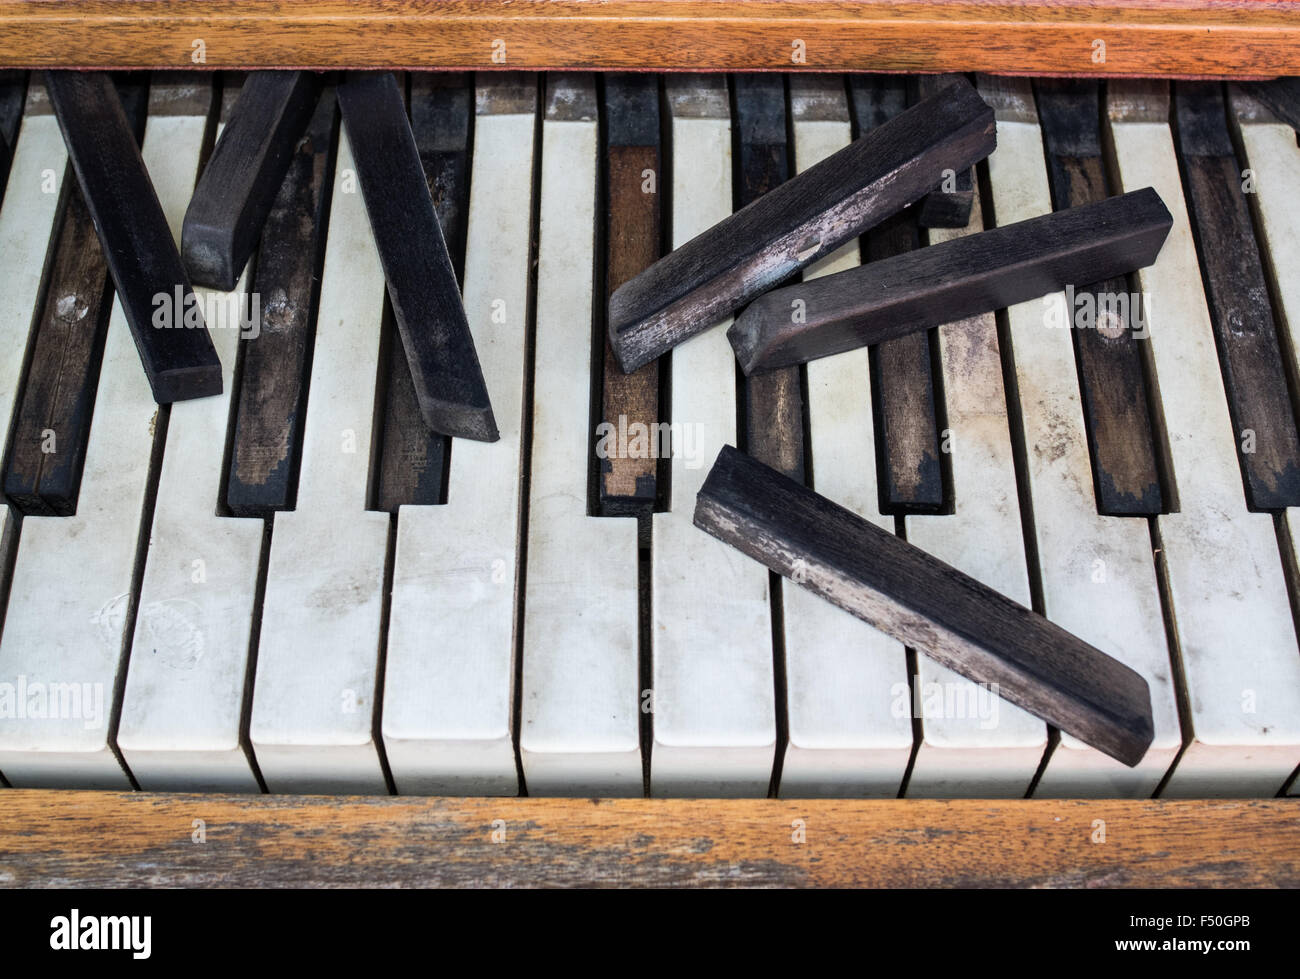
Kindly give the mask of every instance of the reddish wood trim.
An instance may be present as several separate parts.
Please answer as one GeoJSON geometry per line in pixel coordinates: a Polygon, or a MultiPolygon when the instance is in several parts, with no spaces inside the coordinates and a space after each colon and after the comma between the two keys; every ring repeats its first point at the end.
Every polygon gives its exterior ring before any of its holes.
{"type": "Polygon", "coordinates": [[[0,792],[0,883],[12,886],[243,886],[408,885],[412,886],[725,885],[927,887],[974,886],[1300,886],[1300,799],[1197,801],[653,800],[496,799],[227,796],[4,790],[0,792]],[[204,843],[194,842],[195,820],[203,820],[204,843]]]}
{"type": "Polygon", "coordinates": [[[1300,4],[1291,0],[1044,0],[1034,3],[993,3],[970,0],[437,0],[0,0],[0,66],[192,68],[192,41],[204,39],[207,68],[282,67],[494,68],[493,41],[505,41],[506,69],[784,70],[967,71],[1054,74],[1261,76],[1300,72],[1300,4]],[[796,39],[806,43],[806,66],[791,61],[796,39]],[[1106,44],[1105,63],[1091,60],[1097,39],[1106,44]]]}

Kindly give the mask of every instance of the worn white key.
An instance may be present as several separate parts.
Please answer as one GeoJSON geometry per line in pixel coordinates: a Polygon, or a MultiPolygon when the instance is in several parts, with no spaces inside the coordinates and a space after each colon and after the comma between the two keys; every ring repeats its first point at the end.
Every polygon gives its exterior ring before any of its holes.
{"type": "Polygon", "coordinates": [[[270,792],[383,793],[387,788],[373,731],[377,690],[384,575],[389,533],[389,515],[366,510],[376,375],[385,289],[382,270],[355,174],[352,151],[345,136],[340,139],[314,349],[296,509],[274,515],[251,713],[250,740],[267,787],[270,792]]]}
{"type": "MultiPolygon", "coordinates": [[[[692,526],[696,494],[722,446],[736,442],[735,360],[721,323],[673,349],[671,384],[672,462],[670,512],[654,514],[652,536],[652,580],[653,746],[651,760],[651,792],[658,796],[752,796],[765,794],[770,783],[776,739],[768,570],[692,526]]],[[[727,84],[721,75],[670,76],[666,82],[673,138],[672,231],[678,246],[732,213],[732,156],[727,84]]]]}
{"type": "MultiPolygon", "coordinates": [[[[0,291],[0,423],[10,428],[27,347],[41,287],[47,249],[52,235],[66,167],[66,152],[59,127],[42,84],[34,80],[30,83],[0,214],[0,266],[5,269],[5,289],[0,291]]],[[[17,525],[8,505],[0,501],[0,591],[7,577],[10,556],[17,540],[17,525]]],[[[0,684],[14,682],[14,678],[0,674],[0,684]]]]}
{"type": "MultiPolygon", "coordinates": [[[[402,794],[516,794],[518,786],[513,739],[516,593],[519,552],[521,437],[527,323],[536,85],[531,76],[485,75],[479,76],[463,293],[465,309],[500,432],[498,443],[454,441],[447,505],[422,507],[404,506],[399,511],[386,665],[383,736],[396,788],[402,794]]],[[[572,436],[585,444],[585,430],[572,436]]]]}
{"type": "MultiPolygon", "coordinates": [[[[238,343],[246,316],[248,270],[230,294],[198,287],[195,291],[222,367],[223,384],[220,396],[175,403],[171,408],[117,737],[118,748],[142,790],[256,792],[260,788],[239,737],[264,521],[218,516],[217,509],[238,343]]],[[[225,101],[230,106],[235,93],[227,91],[225,101]]]]}
{"type": "Polygon", "coordinates": [[[1173,214],[1173,228],[1155,264],[1137,274],[1148,307],[1149,341],[1168,438],[1178,511],[1158,518],[1187,697],[1190,741],[1163,793],[1172,796],[1255,796],[1276,794],[1300,760],[1300,657],[1272,517],[1247,511],[1220,370],[1168,123],[1167,90],[1112,81],[1108,91],[1108,123],[1124,191],[1153,185],[1173,214]]]}
{"type": "MultiPolygon", "coordinates": [[[[1139,672],[1149,682],[1156,738],[1140,764],[1131,769],[1065,733],[1049,758],[1035,794],[1052,797],[1144,797],[1152,794],[1182,747],[1176,699],[1147,520],[1100,515],[1097,510],[1085,424],[1065,295],[1060,293],[1012,307],[1007,315],[1025,437],[1028,481],[1046,617],[1139,672]]],[[[1000,224],[1010,224],[1052,211],[1040,130],[1027,80],[981,80],[980,93],[994,106],[998,121],[998,149],[988,162],[994,207],[1000,224]]],[[[944,389],[951,416],[952,390],[944,389]]]]}
{"type": "MultiPolygon", "coordinates": [[[[947,427],[942,437],[950,458],[954,512],[948,515],[906,517],[907,540],[1027,607],[1031,601],[996,322],[991,313],[940,327],[939,333],[947,427]]],[[[1027,791],[1047,745],[1047,728],[1041,721],[998,696],[991,688],[973,682],[919,654],[913,685],[913,712],[922,718],[922,737],[906,792],[913,797],[1020,797],[1027,791]]],[[[929,232],[931,243],[983,230],[983,217],[977,200],[967,229],[929,232]]],[[[1006,120],[998,119],[1000,159],[1005,167],[1008,153],[1001,140],[1006,120]]]]}
{"type": "Polygon", "coordinates": [[[532,795],[625,796],[642,794],[642,770],[639,743],[637,529],[633,518],[600,518],[587,515],[590,388],[578,381],[590,376],[598,143],[597,102],[593,75],[556,75],[549,80],[543,130],[527,564],[524,612],[520,754],[528,790],[532,795]]]}
{"type": "MultiPolygon", "coordinates": [[[[158,412],[120,304],[115,300],[109,323],[76,513],[73,517],[28,517],[23,523],[0,655],[0,675],[24,688],[25,716],[0,716],[0,769],[15,787],[127,788],[130,783],[109,742],[110,717],[118,678],[122,669],[133,576],[158,412]],[[43,692],[45,716],[33,716],[43,692]]],[[[153,86],[142,154],[164,212],[176,238],[194,185],[205,125],[206,84],[187,81],[153,86]]],[[[54,164],[62,172],[61,151],[54,164]]]]}
{"type": "MultiPolygon", "coordinates": [[[[913,749],[905,652],[902,644],[794,583],[782,588],[787,696],[788,740],[781,772],[780,794],[785,797],[896,796],[913,749]]],[[[822,494],[892,532],[893,518],[879,515],[868,352],[865,348],[807,364],[807,391],[814,487],[822,494]]],[[[838,76],[792,75],[790,81],[796,171],[807,169],[848,144],[852,135],[842,78],[838,76]]],[[[856,239],[806,270],[805,279],[844,270],[859,264],[859,247],[856,239]]]]}

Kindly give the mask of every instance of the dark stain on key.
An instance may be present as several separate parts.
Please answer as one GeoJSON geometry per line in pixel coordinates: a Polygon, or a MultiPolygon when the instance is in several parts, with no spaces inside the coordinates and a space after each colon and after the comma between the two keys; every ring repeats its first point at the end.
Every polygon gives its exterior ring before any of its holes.
{"type": "MultiPolygon", "coordinates": [[[[1148,516],[1163,512],[1164,505],[1143,355],[1140,299],[1127,276],[1118,274],[1103,281],[1081,285],[1068,294],[1067,313],[1074,321],[1072,332],[1099,513],[1111,515],[1148,516]]],[[[1111,193],[1102,157],[1100,89],[1097,81],[1039,80],[1036,84],[1038,110],[1054,208],[1060,210],[1106,199],[1111,193]]]]}
{"type": "Polygon", "coordinates": [[[234,516],[263,516],[293,507],[296,493],[321,274],[328,219],[338,118],[333,88],[326,88],[319,96],[304,135],[297,141],[278,192],[265,219],[251,287],[259,307],[256,337],[250,329],[244,342],[226,492],[226,506],[234,516]]]}
{"type": "Polygon", "coordinates": [[[1242,185],[1242,170],[1229,132],[1222,86],[1216,83],[1178,83],[1174,87],[1174,113],[1183,181],[1223,375],[1247,500],[1253,510],[1280,510],[1300,503],[1300,444],[1273,310],[1249,206],[1242,185]]]}

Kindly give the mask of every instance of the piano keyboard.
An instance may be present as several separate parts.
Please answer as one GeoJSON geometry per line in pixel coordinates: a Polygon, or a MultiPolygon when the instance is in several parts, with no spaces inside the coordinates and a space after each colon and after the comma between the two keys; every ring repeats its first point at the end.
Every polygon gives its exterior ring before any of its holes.
{"type": "MultiPolygon", "coordinates": [[[[1176,219],[1158,263],[1130,278],[1150,335],[1137,341],[1144,386],[1112,391],[1150,422],[1165,498],[1153,513],[1104,514],[1097,490],[1123,481],[1094,461],[1140,436],[1104,425],[1096,394],[1081,388],[1069,293],[942,326],[924,349],[860,350],[813,362],[773,382],[742,378],[721,325],[621,381],[603,336],[607,293],[636,272],[645,240],[681,245],[784,176],[812,167],[875,123],[866,113],[906,89],[906,80],[802,74],[744,89],[727,76],[670,75],[658,84],[662,126],[642,124],[656,84],[628,76],[489,74],[408,79],[410,113],[502,438],[494,444],[428,437],[413,403],[345,128],[329,119],[330,87],[255,256],[231,295],[199,290],[225,374],[222,396],[155,406],[120,306],[101,316],[102,349],[88,373],[62,367],[62,394],[37,385],[39,333],[59,317],[87,315],[103,257],[59,263],[60,243],[89,237],[58,125],[36,75],[30,80],[0,209],[0,411],[11,432],[39,432],[49,455],[84,459],[72,516],[35,494],[5,506],[0,655],[0,773],[6,786],[293,793],[608,796],[1080,797],[1269,796],[1293,787],[1300,757],[1299,498],[1269,512],[1249,508],[1242,479],[1254,432],[1235,431],[1216,330],[1224,285],[1202,277],[1208,217],[1190,207],[1168,87],[1113,80],[1101,89],[1100,124],[1111,194],[1154,186],[1176,219]],[[818,491],[1059,624],[1140,672],[1150,684],[1156,740],[1131,770],[759,566],[692,526],[695,493],[723,445],[776,455],[818,491]],[[938,435],[943,503],[910,498],[892,465],[926,430],[938,435]],[[71,443],[19,416],[58,396],[92,412],[71,443]],[[926,388],[892,368],[932,369],[926,388]]],[[[1295,132],[1233,89],[1226,107],[1269,291],[1247,297],[1270,310],[1290,385],[1299,377],[1300,152],[1295,132]]],[[[923,245],[1044,214],[1054,207],[1044,135],[1030,82],[980,78],[979,91],[996,110],[998,149],[981,167],[966,228],[906,228],[923,245]]],[[[158,74],[152,80],[141,152],[175,235],[239,78],[158,74]]],[[[808,278],[848,268],[873,255],[865,235],[805,271],[808,278]]],[[[12,436],[5,457],[6,484],[33,447],[12,436]]]]}

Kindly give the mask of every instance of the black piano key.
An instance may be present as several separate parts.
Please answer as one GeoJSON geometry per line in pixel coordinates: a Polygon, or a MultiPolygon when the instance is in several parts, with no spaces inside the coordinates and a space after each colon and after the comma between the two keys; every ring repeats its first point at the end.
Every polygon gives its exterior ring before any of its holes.
{"type": "MultiPolygon", "coordinates": [[[[946,493],[940,453],[940,427],[937,410],[936,381],[930,339],[926,332],[898,337],[879,344],[871,353],[873,410],[878,458],[878,490],[882,514],[935,513],[943,509],[946,493]]],[[[859,135],[896,117],[905,104],[907,85],[903,79],[880,76],[854,79],[854,95],[859,135]]],[[[918,211],[924,202],[890,217],[864,236],[862,244],[863,260],[871,263],[919,248],[918,211]]]]}
{"type": "MultiPolygon", "coordinates": [[[[779,73],[733,75],[735,112],[733,130],[738,168],[735,184],[736,208],[744,207],[790,178],[790,169],[786,111],[785,80],[779,73]]],[[[746,452],[799,482],[805,481],[805,454],[803,432],[803,402],[799,368],[795,366],[744,379],[741,389],[746,452]]]]}
{"type": "Polygon", "coordinates": [[[1089,281],[1153,264],[1173,223],[1170,213],[1152,187],[1105,200],[1060,211],[896,255],[799,285],[773,290],[751,304],[728,332],[743,371],[753,373],[859,348],[1029,300],[1059,290],[1076,281],[1089,281]],[[790,323],[790,303],[796,297],[805,301],[806,317],[798,324],[790,323]]]}
{"type": "Polygon", "coordinates": [[[257,71],[249,74],[197,185],[184,218],[182,234],[182,256],[193,283],[227,291],[233,289],[260,236],[267,215],[283,183],[287,169],[317,102],[317,79],[313,73],[302,71],[257,71]]]}
{"type": "MultiPolygon", "coordinates": [[[[951,173],[917,205],[917,224],[924,228],[965,228],[969,223],[974,201],[974,169],[969,167],[951,173]]],[[[910,86],[909,100],[911,104],[933,95],[950,85],[960,76],[949,74],[915,76],[910,86]]]]}
{"type": "Polygon", "coordinates": [[[1300,504],[1300,441],[1287,384],[1276,324],[1248,203],[1242,188],[1241,169],[1228,129],[1222,87],[1216,83],[1175,83],[1174,113],[1188,205],[1221,364],[1247,500],[1253,509],[1276,510],[1300,504]]]}
{"type": "Polygon", "coordinates": [[[280,187],[264,222],[251,288],[257,305],[256,332],[250,326],[244,341],[225,495],[226,507],[232,515],[268,517],[273,511],[291,509],[295,501],[312,349],[327,228],[338,117],[333,88],[321,91],[304,135],[296,145],[280,187]]]}
{"type": "MultiPolygon", "coordinates": [[[[112,284],[102,247],[80,189],[70,174],[65,183],[66,200],[56,228],[53,260],[32,343],[31,358],[17,409],[3,477],[4,494],[25,514],[69,515],[75,512],[107,327],[112,307],[112,284]]],[[[147,74],[124,74],[117,85],[137,145],[143,137],[148,91],[147,74]]]]}
{"type": "Polygon", "coordinates": [[[1285,77],[1266,82],[1251,82],[1241,83],[1246,91],[1254,98],[1265,105],[1277,118],[1300,132],[1300,77],[1285,77]]]}
{"type": "MultiPolygon", "coordinates": [[[[1095,328],[1072,329],[1098,510],[1109,515],[1148,516],[1160,513],[1164,507],[1141,343],[1140,309],[1126,275],[1117,275],[1098,282],[1079,284],[1074,293],[1076,309],[1111,310],[1104,323],[1098,322],[1095,328]]],[[[1057,210],[1103,200],[1111,195],[1102,155],[1100,124],[1100,83],[1093,81],[1042,80],[1037,87],[1037,101],[1053,203],[1057,210]]]]}
{"type": "MultiPolygon", "coordinates": [[[[659,78],[647,73],[612,73],[604,76],[605,136],[604,182],[605,262],[606,297],[654,263],[661,254],[661,182],[666,176],[661,170],[659,78]]],[[[600,402],[599,433],[650,430],[659,422],[660,371],[657,359],[626,375],[619,366],[608,335],[604,305],[596,317],[600,330],[597,349],[603,349],[600,402]]],[[[597,456],[598,511],[603,516],[646,515],[653,511],[659,498],[658,460],[653,452],[636,450],[597,456]]],[[[615,445],[636,445],[620,437],[615,445]]]]}
{"type": "Polygon", "coordinates": [[[904,113],[703,232],[621,287],[611,299],[609,330],[623,370],[631,371],[731,314],[747,302],[919,198],[939,182],[943,169],[968,167],[991,152],[996,141],[992,112],[969,84],[965,81],[904,113]]]}
{"type": "MultiPolygon", "coordinates": [[[[473,114],[471,81],[467,75],[436,72],[418,72],[410,74],[410,116],[412,129],[424,174],[457,280],[462,282],[470,179],[470,128],[473,114]]],[[[393,330],[387,346],[386,376],[376,508],[394,514],[400,505],[427,505],[441,503],[451,443],[446,435],[430,431],[422,419],[400,332],[393,330]]]]}
{"type": "Polygon", "coordinates": [[[1044,618],[851,512],[729,446],[724,446],[698,495],[694,524],[770,568],[975,682],[995,684],[1000,695],[1131,767],[1141,760],[1154,736],[1149,686],[1138,673],[1044,618]]]}
{"type": "Polygon", "coordinates": [[[121,102],[107,73],[49,70],[45,81],[85,200],[105,250],[112,276],[155,400],[164,403],[219,394],[222,388],[221,367],[168,225],[151,182],[121,102]]]}
{"type": "Polygon", "coordinates": [[[367,211],[384,272],[393,312],[406,354],[422,417],[431,430],[449,435],[494,442],[499,435],[461,299],[460,290],[437,219],[399,85],[392,73],[349,73],[337,92],[367,211]]]}

